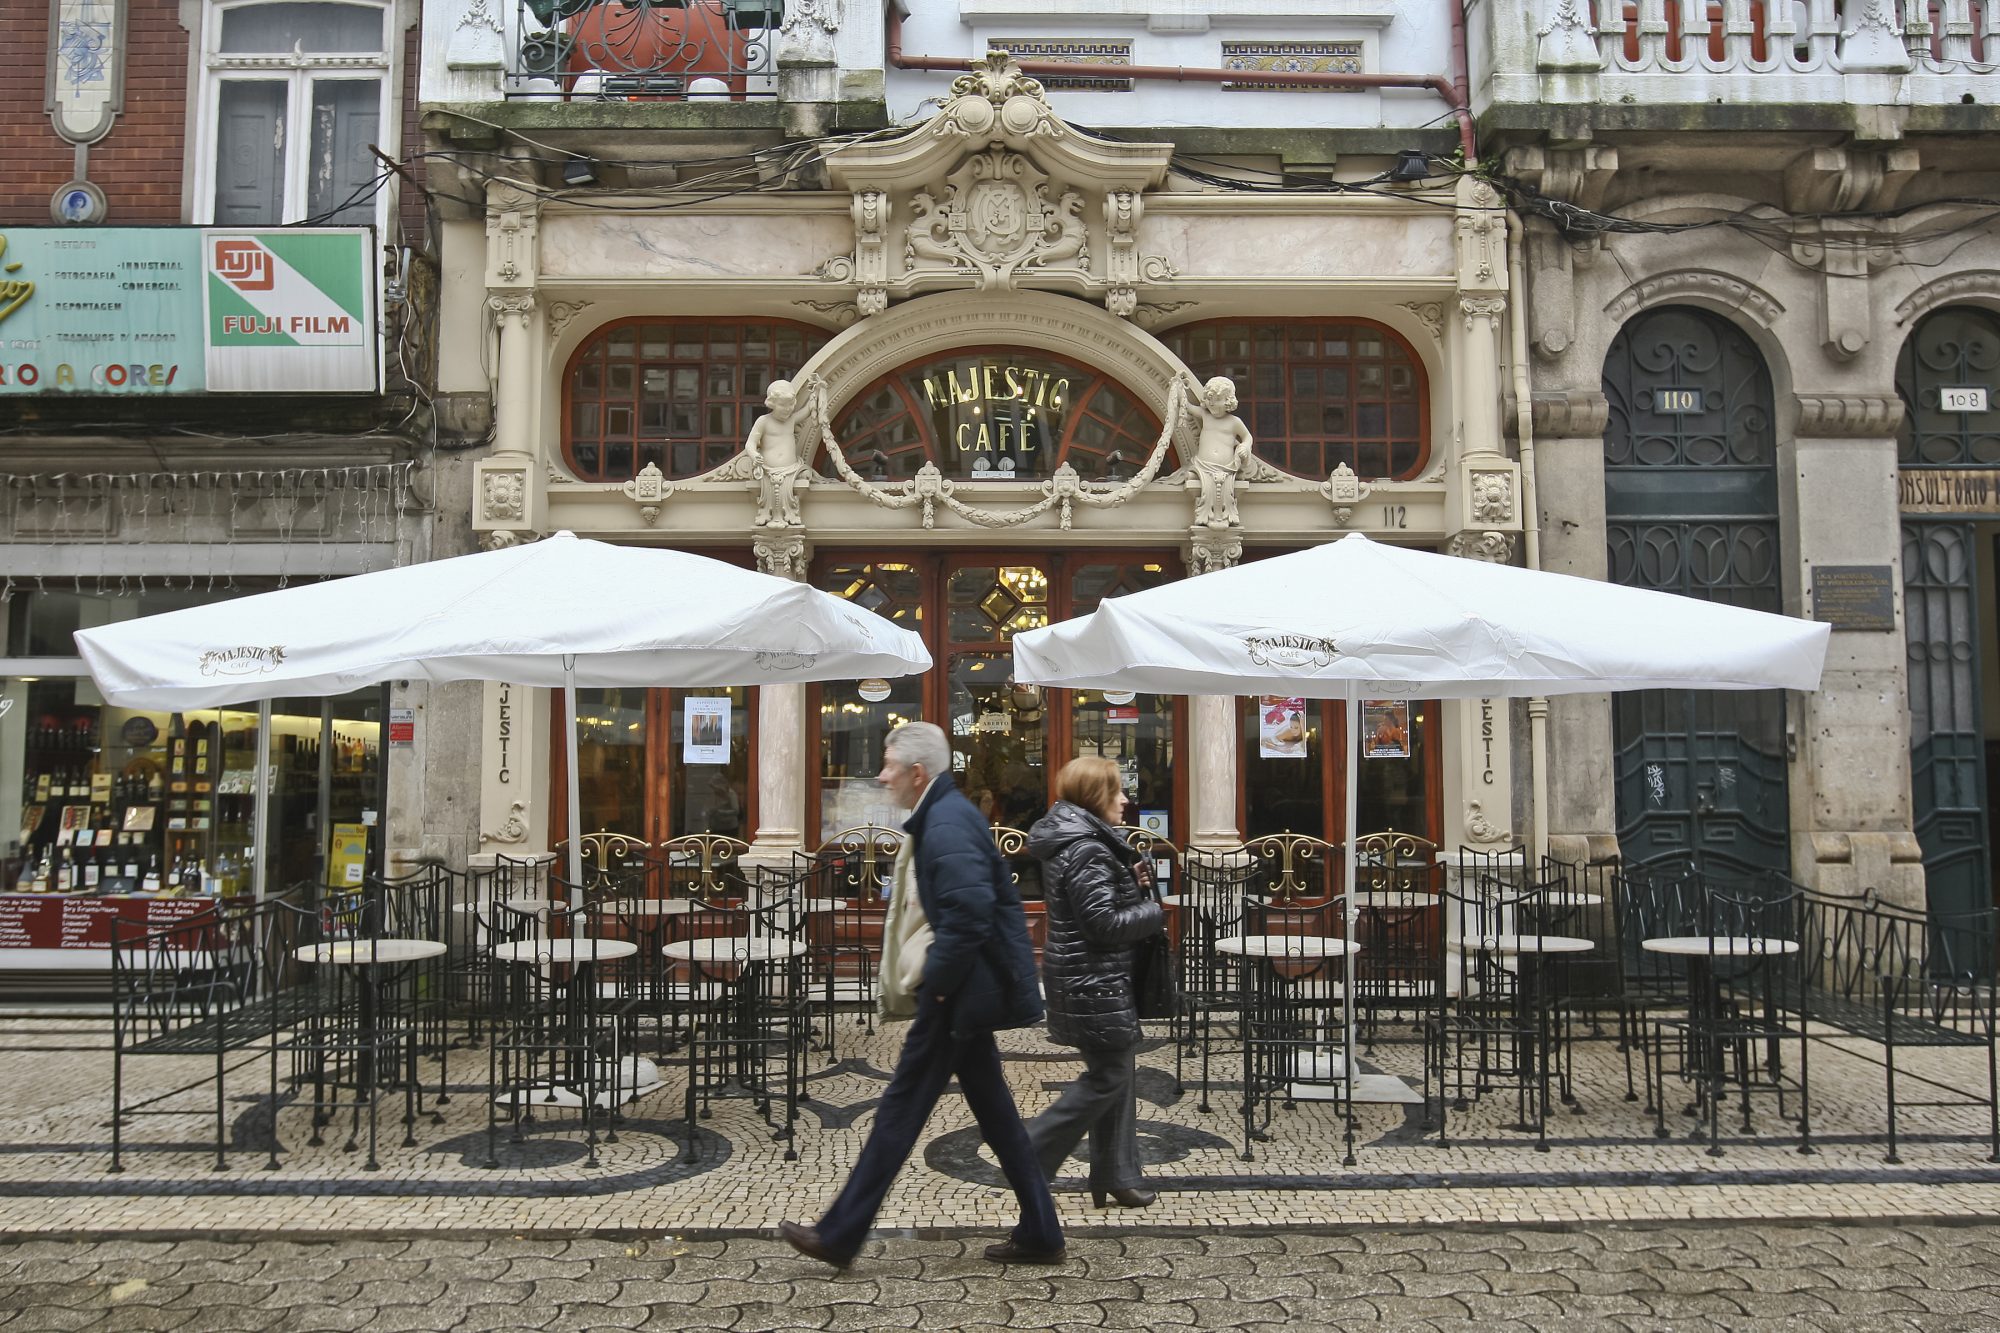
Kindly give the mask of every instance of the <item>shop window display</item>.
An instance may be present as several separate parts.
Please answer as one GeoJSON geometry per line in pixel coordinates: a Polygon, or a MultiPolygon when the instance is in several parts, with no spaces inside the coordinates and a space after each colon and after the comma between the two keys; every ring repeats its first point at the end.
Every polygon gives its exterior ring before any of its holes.
{"type": "MultiPolygon", "coordinates": [[[[86,675],[57,673],[72,657],[71,631],[217,598],[195,590],[120,595],[55,589],[16,593],[9,611],[9,660],[34,671],[0,677],[0,825],[8,834],[0,869],[0,969],[23,958],[17,949],[86,951],[110,945],[111,922],[163,923],[216,900],[248,896],[255,890],[257,711],[255,707],[174,711],[121,708],[107,704],[86,675]]],[[[266,888],[273,891],[303,881],[329,882],[330,846],[337,833],[366,849],[380,801],[382,690],[372,689],[336,700],[306,699],[273,703],[266,888]]],[[[358,880],[366,856],[340,870],[358,880]]],[[[69,954],[70,965],[91,967],[86,955],[69,954]]]]}

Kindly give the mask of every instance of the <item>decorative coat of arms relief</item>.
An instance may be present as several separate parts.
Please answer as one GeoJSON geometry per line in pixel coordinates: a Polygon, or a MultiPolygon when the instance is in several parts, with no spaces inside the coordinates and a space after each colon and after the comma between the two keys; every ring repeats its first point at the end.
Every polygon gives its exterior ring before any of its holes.
{"type": "Polygon", "coordinates": [[[1043,89],[1001,51],[953,83],[953,94],[934,119],[902,136],[828,150],[828,171],[837,186],[853,191],[856,247],[821,264],[815,272],[825,281],[852,286],[859,315],[885,310],[890,297],[965,286],[987,291],[1021,288],[1066,290],[1103,299],[1113,314],[1133,316],[1141,286],[1166,283],[1178,275],[1169,261],[1137,251],[1144,192],[1164,182],[1172,145],[1111,143],[1072,133],[1048,106],[1043,89]]]}

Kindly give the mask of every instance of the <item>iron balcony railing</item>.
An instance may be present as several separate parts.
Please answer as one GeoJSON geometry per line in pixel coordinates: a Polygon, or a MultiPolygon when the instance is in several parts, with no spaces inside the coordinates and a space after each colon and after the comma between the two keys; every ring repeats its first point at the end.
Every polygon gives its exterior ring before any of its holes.
{"type": "Polygon", "coordinates": [[[783,0],[519,0],[514,31],[519,35],[508,72],[507,96],[522,99],[618,101],[739,101],[776,96],[775,42],[783,19],[783,0]]]}

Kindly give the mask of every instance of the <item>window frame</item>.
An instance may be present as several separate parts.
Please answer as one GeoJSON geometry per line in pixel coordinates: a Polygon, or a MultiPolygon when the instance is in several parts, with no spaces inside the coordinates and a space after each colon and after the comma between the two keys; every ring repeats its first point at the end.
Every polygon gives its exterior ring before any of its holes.
{"type": "MultiPolygon", "coordinates": [[[[219,177],[221,92],[225,84],[254,82],[281,83],[286,86],[286,149],[279,219],[246,225],[260,227],[298,224],[310,216],[309,201],[313,90],[318,81],[378,81],[378,148],[393,158],[399,156],[401,124],[397,114],[401,61],[395,0],[316,0],[376,12],[381,22],[381,50],[373,53],[221,53],[220,48],[224,18],[227,13],[303,0],[230,0],[205,6],[200,30],[196,130],[190,145],[194,161],[191,214],[194,225],[215,226],[216,193],[219,177]]],[[[369,222],[384,237],[395,206],[399,182],[393,176],[374,194],[369,222]]],[[[323,225],[364,225],[352,222],[323,225]]]]}
{"type": "MultiPolygon", "coordinates": [[[[1194,334],[1235,326],[1251,331],[1253,343],[1257,332],[1271,328],[1287,339],[1293,330],[1306,326],[1344,326],[1373,333],[1400,350],[1414,371],[1413,400],[1417,411],[1416,462],[1401,472],[1381,476],[1350,463],[1361,480],[1418,480],[1437,459],[1433,441],[1430,367],[1416,344],[1392,327],[1375,319],[1342,314],[1257,318],[1236,316],[1199,320],[1158,332],[1156,336],[1201,381],[1209,376],[1187,356],[1187,340],[1194,334]]],[[[1315,481],[1323,480],[1331,466],[1314,473],[1297,472],[1291,465],[1292,437],[1289,421],[1292,404],[1290,377],[1295,361],[1288,349],[1279,360],[1285,382],[1279,400],[1286,410],[1285,461],[1281,462],[1264,452],[1254,417],[1258,400],[1253,386],[1237,382],[1238,414],[1258,439],[1257,457],[1288,474],[1315,481]]],[[[1362,447],[1373,447],[1375,441],[1362,439],[1357,429],[1360,406],[1378,400],[1361,398],[1356,380],[1350,377],[1347,401],[1351,425],[1344,442],[1321,433],[1303,437],[1300,443],[1325,451],[1346,450],[1358,461],[1362,447]]],[[[1381,401],[1385,415],[1381,447],[1391,455],[1402,438],[1389,429],[1389,412],[1399,403],[1388,395],[1386,377],[1381,401]]],[[[1355,366],[1362,363],[1351,356],[1338,361],[1325,358],[1295,364],[1355,366]]],[[[1253,369],[1265,361],[1253,352],[1248,359],[1253,369]]],[[[1379,363],[1386,367],[1392,364],[1386,357],[1379,363]]]]}
{"type": "MultiPolygon", "coordinates": [[[[600,409],[604,406],[612,362],[599,351],[606,340],[620,329],[649,325],[761,327],[773,333],[790,330],[804,338],[808,345],[802,361],[791,373],[795,378],[835,336],[833,332],[803,321],[758,314],[649,314],[611,320],[589,332],[569,355],[561,374],[559,410],[559,458],[562,468],[574,479],[595,484],[617,484],[632,478],[611,475],[602,463],[588,473],[577,465],[575,454],[576,378],[586,358],[595,355],[606,370],[606,384],[595,392],[600,409]]],[[[671,446],[689,443],[705,448],[710,442],[705,434],[690,442],[667,435],[657,441],[642,441],[636,423],[632,438],[634,477],[642,468],[640,449],[655,446],[663,452],[661,470],[668,480],[684,480],[702,475],[720,464],[709,464],[687,474],[671,467],[671,446]]],[[[731,453],[739,452],[757,415],[764,413],[764,394],[744,395],[740,390],[733,401],[750,412],[747,422],[740,415],[731,453]]],[[[636,409],[642,405],[638,395],[643,384],[644,357],[636,355],[624,364],[631,366],[634,377],[633,403],[636,409]]],[[[696,401],[699,408],[705,408],[710,400],[705,388],[709,366],[725,363],[706,356],[699,363],[703,392],[696,401]]],[[[597,445],[602,450],[607,446],[601,411],[597,445]]],[[[739,372],[746,363],[740,352],[732,363],[739,372]]],[[[770,358],[776,379],[777,357],[770,358]]],[[[669,358],[666,365],[688,364],[669,358]]]]}

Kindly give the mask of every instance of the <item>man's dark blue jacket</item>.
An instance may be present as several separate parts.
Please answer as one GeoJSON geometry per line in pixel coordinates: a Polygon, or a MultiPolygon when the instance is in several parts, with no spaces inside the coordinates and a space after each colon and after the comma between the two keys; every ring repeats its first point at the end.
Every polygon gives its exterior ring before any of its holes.
{"type": "Polygon", "coordinates": [[[988,823],[948,776],[934,780],[904,827],[914,841],[913,863],[920,900],[933,933],[918,994],[922,1003],[936,1003],[941,995],[952,1003],[951,1034],[958,1041],[996,1030],[1028,1026],[1041,1020],[1044,1011],[1036,966],[1019,892],[996,849],[988,823]]]}

